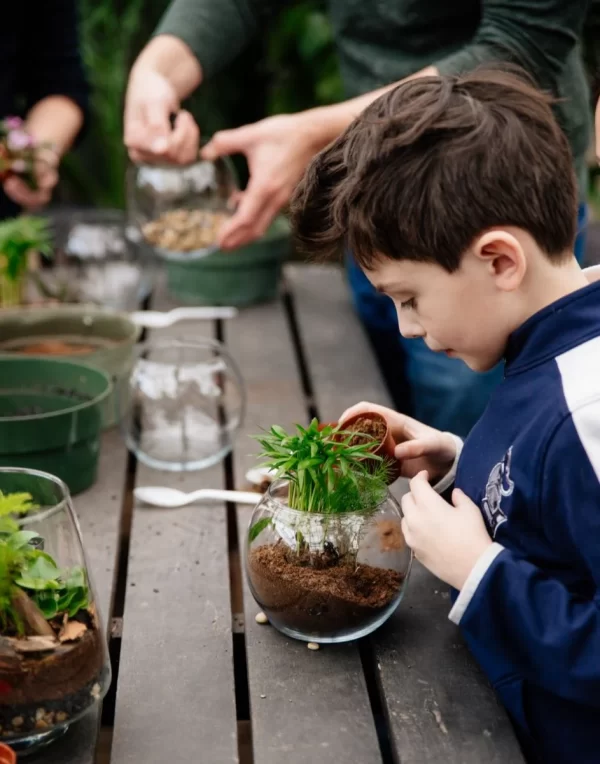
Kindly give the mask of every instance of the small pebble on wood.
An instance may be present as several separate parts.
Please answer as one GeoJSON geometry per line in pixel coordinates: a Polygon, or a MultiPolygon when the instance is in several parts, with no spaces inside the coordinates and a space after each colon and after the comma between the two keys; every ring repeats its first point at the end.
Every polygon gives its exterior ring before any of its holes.
{"type": "Polygon", "coordinates": [[[308,649],[315,651],[320,649],[320,645],[318,643],[310,642],[307,644],[308,649]]]}
{"type": "Polygon", "coordinates": [[[268,624],[268,619],[265,613],[261,611],[261,612],[257,613],[255,617],[255,621],[259,624],[268,624]]]}

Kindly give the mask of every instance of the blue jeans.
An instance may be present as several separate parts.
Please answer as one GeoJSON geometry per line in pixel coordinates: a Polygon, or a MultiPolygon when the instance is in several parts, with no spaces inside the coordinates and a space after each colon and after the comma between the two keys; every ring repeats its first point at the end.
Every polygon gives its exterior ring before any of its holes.
{"type": "MultiPolygon", "coordinates": [[[[346,265],[355,307],[372,340],[376,352],[383,361],[384,371],[397,408],[425,423],[444,431],[452,431],[464,438],[483,412],[493,390],[503,378],[503,363],[483,375],[472,371],[461,361],[431,352],[422,340],[405,340],[398,332],[396,311],[390,298],[376,292],[360,268],[351,256],[347,256],[346,265]],[[391,352],[396,358],[389,358],[391,352]]],[[[583,263],[587,221],[587,207],[583,203],[579,209],[577,238],[575,245],[575,254],[578,262],[583,263]]]]}

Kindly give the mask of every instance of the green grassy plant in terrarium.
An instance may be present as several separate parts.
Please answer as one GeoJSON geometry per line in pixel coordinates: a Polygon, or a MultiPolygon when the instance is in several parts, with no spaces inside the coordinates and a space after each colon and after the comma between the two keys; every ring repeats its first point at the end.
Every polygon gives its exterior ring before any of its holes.
{"type": "Polygon", "coordinates": [[[386,458],[373,453],[379,443],[371,434],[332,425],[321,426],[314,419],[307,429],[297,424],[295,434],[276,426],[258,438],[266,464],[275,474],[275,480],[254,511],[247,537],[246,569],[253,594],[273,625],[288,635],[309,641],[326,642],[344,641],[368,634],[386,620],[399,603],[406,584],[411,558],[402,534],[400,507],[388,490],[390,472],[395,467],[386,458]]]}

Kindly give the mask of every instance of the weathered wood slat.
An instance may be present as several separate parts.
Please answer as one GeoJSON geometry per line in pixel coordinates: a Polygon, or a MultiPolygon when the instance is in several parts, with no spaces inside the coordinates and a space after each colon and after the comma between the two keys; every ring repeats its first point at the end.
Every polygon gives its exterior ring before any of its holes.
{"type": "Polygon", "coordinates": [[[454,761],[463,764],[478,764],[485,762],[518,764],[524,760],[504,710],[496,699],[485,677],[475,664],[458,630],[447,618],[450,607],[449,593],[446,586],[434,578],[421,566],[415,564],[405,601],[390,622],[375,635],[376,656],[380,669],[380,681],[385,697],[394,738],[402,764],[447,764],[454,761]]]}
{"type": "MultiPolygon", "coordinates": [[[[506,715],[466,648],[458,630],[447,618],[450,607],[447,587],[432,576],[419,565],[415,563],[404,602],[388,623],[372,637],[394,744],[401,764],[479,764],[484,761],[517,763],[523,759],[506,715]]],[[[289,266],[287,272],[296,303],[298,318],[312,377],[316,404],[322,419],[336,419],[346,407],[363,399],[389,406],[389,400],[366,337],[353,310],[341,270],[335,267],[289,266]]]]}
{"type": "MultiPolygon", "coordinates": [[[[193,762],[238,762],[234,684],[226,511],[224,505],[212,503],[171,510],[135,507],[131,540],[116,714],[111,762],[115,764],[187,764],[193,762]]],[[[223,465],[219,465],[201,472],[183,474],[157,471],[139,465],[136,477],[137,485],[163,485],[188,490],[204,487],[221,488],[224,484],[223,465]]],[[[152,337],[213,336],[213,323],[194,323],[154,333],[152,337]]],[[[162,310],[172,306],[160,303],[162,310]]]]}
{"type": "MultiPolygon", "coordinates": [[[[126,476],[127,451],[117,430],[113,428],[103,435],[97,483],[86,492],[74,498],[74,506],[79,518],[83,538],[104,626],[109,631],[119,537],[119,532],[126,476]]],[[[67,735],[41,752],[26,759],[33,764],[94,764],[99,721],[99,711],[90,714],[69,729],[67,735]]]]}
{"type": "MultiPolygon", "coordinates": [[[[271,627],[259,625],[254,621],[258,608],[246,584],[244,591],[245,629],[252,721],[254,764],[305,764],[310,761],[320,764],[380,764],[381,758],[359,655],[355,645],[327,646],[316,652],[309,651],[305,644],[283,636],[271,627]]],[[[243,433],[235,449],[234,467],[237,487],[243,487],[245,470],[256,464],[257,445],[247,437],[275,423],[288,427],[296,422],[306,423],[307,411],[301,390],[299,371],[293,353],[291,340],[282,306],[276,303],[247,309],[237,320],[226,323],[226,339],[228,347],[240,365],[247,385],[248,411],[243,433]]],[[[240,544],[244,543],[251,509],[238,509],[240,544]]]]}

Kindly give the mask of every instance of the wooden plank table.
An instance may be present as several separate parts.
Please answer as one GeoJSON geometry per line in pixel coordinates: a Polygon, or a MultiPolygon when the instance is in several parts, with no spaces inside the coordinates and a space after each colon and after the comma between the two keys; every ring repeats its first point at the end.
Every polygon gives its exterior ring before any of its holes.
{"type": "MultiPolygon", "coordinates": [[[[201,487],[246,488],[244,474],[255,462],[257,446],[248,436],[275,422],[287,427],[315,416],[323,420],[335,420],[347,406],[364,399],[388,404],[388,395],[367,341],[351,307],[341,271],[334,267],[289,265],[280,301],[246,309],[233,321],[183,324],[152,335],[160,337],[221,337],[240,366],[248,390],[247,415],[231,456],[218,466],[188,475],[150,470],[128,457],[117,432],[105,433],[99,480],[93,489],[75,499],[101,607],[110,633],[114,678],[99,728],[99,716],[92,715],[73,727],[62,740],[28,760],[37,764],[166,764],[281,764],[480,764],[485,761],[518,764],[523,761],[507,717],[447,616],[450,607],[447,588],[415,564],[405,600],[387,624],[369,638],[340,646],[329,645],[316,652],[253,620],[258,609],[242,577],[241,548],[250,513],[249,507],[213,504],[164,511],[134,506],[132,491],[135,485],[166,485],[189,490],[201,487]]],[[[174,307],[164,297],[154,303],[159,308],[174,307]]],[[[393,489],[399,496],[405,488],[400,480],[393,489]]]]}

